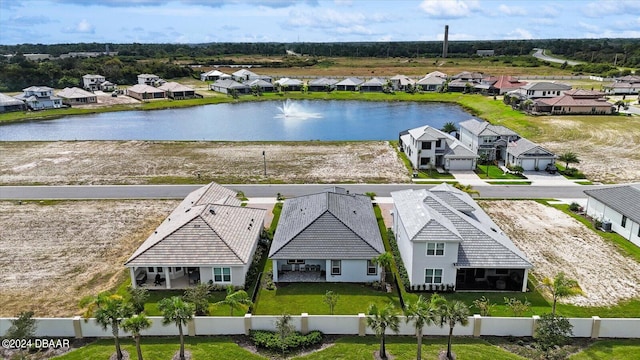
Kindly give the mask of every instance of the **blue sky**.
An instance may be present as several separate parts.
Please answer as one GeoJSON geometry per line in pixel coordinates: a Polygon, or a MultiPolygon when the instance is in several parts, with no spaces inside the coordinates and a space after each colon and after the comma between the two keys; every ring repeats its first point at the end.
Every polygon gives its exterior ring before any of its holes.
{"type": "Polygon", "coordinates": [[[640,0],[557,0],[553,1],[501,0],[297,0],[66,0],[0,0],[0,44],[100,42],[129,43],[277,42],[394,41],[442,41],[445,23],[449,25],[450,40],[545,39],[552,38],[640,38],[640,0]]]}

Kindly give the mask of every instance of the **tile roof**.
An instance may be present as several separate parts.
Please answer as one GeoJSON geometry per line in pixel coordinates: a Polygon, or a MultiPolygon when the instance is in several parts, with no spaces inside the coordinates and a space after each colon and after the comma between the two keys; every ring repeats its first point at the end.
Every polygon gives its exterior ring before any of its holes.
{"type": "Polygon", "coordinates": [[[283,86],[285,85],[288,86],[300,86],[304,83],[302,81],[297,79],[287,78],[286,77],[278,80],[275,82],[283,86]]]}
{"type": "Polygon", "coordinates": [[[607,102],[606,98],[593,99],[595,98],[575,98],[569,95],[564,95],[556,97],[541,99],[537,99],[534,103],[543,104],[549,106],[563,106],[586,107],[597,107],[608,106],[613,107],[613,105],[607,102]]]}
{"type": "Polygon", "coordinates": [[[157,87],[160,89],[165,90],[163,91],[179,92],[194,91],[194,89],[188,86],[175,82],[167,82],[157,87]]]}
{"type": "Polygon", "coordinates": [[[369,80],[368,80],[361,84],[361,86],[382,86],[386,83],[384,81],[378,78],[373,78],[369,80]]]}
{"type": "Polygon", "coordinates": [[[463,127],[468,130],[475,135],[480,136],[517,136],[518,134],[508,128],[501,125],[493,125],[486,121],[480,121],[475,119],[471,119],[459,123],[458,125],[462,128],[463,127]]]}
{"type": "Polygon", "coordinates": [[[231,77],[231,75],[229,75],[223,72],[214,69],[200,75],[206,76],[210,76],[227,77],[231,77]]]}
{"type": "Polygon", "coordinates": [[[510,76],[502,75],[501,75],[493,85],[495,88],[502,89],[513,89],[518,88],[527,84],[527,82],[524,82],[520,81],[516,78],[510,76]]]}
{"type": "Polygon", "coordinates": [[[600,189],[588,190],[584,191],[587,195],[599,201],[635,222],[640,224],[640,183],[630,185],[610,187],[600,189]]]}
{"type": "Polygon", "coordinates": [[[52,91],[55,89],[45,86],[31,86],[22,90],[25,92],[45,92],[52,91]]]}
{"type": "Polygon", "coordinates": [[[535,82],[529,83],[520,88],[527,90],[550,91],[554,91],[561,90],[559,91],[569,90],[572,88],[571,86],[564,84],[552,82],[535,82]]]}
{"type": "Polygon", "coordinates": [[[553,153],[539,145],[528,140],[524,138],[521,138],[513,142],[510,142],[507,147],[507,153],[512,155],[518,157],[523,154],[528,153],[531,155],[535,154],[541,156],[555,156],[553,153]],[[535,149],[535,153],[531,152],[535,149]]]}
{"type": "Polygon", "coordinates": [[[68,88],[68,87],[58,92],[57,96],[68,99],[81,98],[95,97],[96,95],[90,92],[80,88],[76,87],[68,88]]]}
{"type": "Polygon", "coordinates": [[[20,100],[13,97],[8,96],[4,94],[0,93],[0,106],[7,106],[20,105],[24,105],[24,103],[20,100]]]}
{"type": "Polygon", "coordinates": [[[245,69],[240,69],[232,74],[233,76],[240,77],[245,77],[247,76],[252,77],[256,77],[259,76],[255,73],[249,70],[245,69]]]}
{"type": "Polygon", "coordinates": [[[418,190],[404,190],[391,193],[396,208],[411,241],[455,241],[460,242],[457,261],[454,265],[458,267],[531,268],[531,264],[527,259],[525,254],[517,248],[509,238],[500,231],[498,227],[478,205],[465,193],[449,186],[439,186],[429,191],[424,189],[418,190]],[[460,207],[463,211],[455,209],[460,207]]]}
{"type": "Polygon", "coordinates": [[[364,81],[358,78],[352,77],[345,79],[337,83],[336,84],[336,85],[347,86],[356,86],[362,84],[364,81]]]}
{"type": "Polygon", "coordinates": [[[602,97],[605,95],[603,92],[590,90],[582,89],[574,89],[566,91],[565,90],[564,94],[567,95],[574,97],[596,97],[594,98],[602,97]]]}
{"type": "Polygon", "coordinates": [[[334,79],[322,78],[317,79],[311,80],[307,83],[311,86],[319,86],[330,85],[328,86],[334,85],[338,83],[338,80],[334,79]]]}
{"type": "Polygon", "coordinates": [[[209,86],[213,87],[217,87],[233,89],[234,88],[248,88],[249,86],[245,84],[237,82],[237,81],[230,79],[219,79],[214,82],[214,83],[209,86]]]}
{"type": "Polygon", "coordinates": [[[93,74],[87,74],[82,76],[84,77],[82,78],[87,79],[104,79],[105,77],[101,75],[93,74]]]}
{"type": "Polygon", "coordinates": [[[384,252],[384,248],[372,206],[370,198],[359,194],[349,194],[339,189],[329,189],[324,192],[287,199],[284,204],[269,255],[270,259],[370,259],[384,252]]]}
{"type": "Polygon", "coordinates": [[[164,93],[165,91],[161,89],[149,85],[143,84],[137,84],[128,88],[127,91],[132,91],[136,93],[164,93]]]}

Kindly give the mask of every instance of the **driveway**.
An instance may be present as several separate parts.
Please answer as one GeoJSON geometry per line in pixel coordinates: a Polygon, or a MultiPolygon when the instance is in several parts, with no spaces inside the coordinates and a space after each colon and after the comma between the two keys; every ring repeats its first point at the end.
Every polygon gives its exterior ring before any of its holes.
{"type": "Polygon", "coordinates": [[[532,181],[532,185],[545,186],[582,186],[572,181],[557,173],[555,174],[550,174],[546,172],[542,171],[525,171],[523,174],[526,176],[528,180],[532,181]]]}

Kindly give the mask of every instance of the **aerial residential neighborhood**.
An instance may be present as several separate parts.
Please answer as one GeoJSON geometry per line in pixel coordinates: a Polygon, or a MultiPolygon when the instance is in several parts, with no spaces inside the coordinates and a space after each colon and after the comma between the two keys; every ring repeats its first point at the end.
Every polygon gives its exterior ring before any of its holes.
{"type": "Polygon", "coordinates": [[[175,1],[94,3],[42,0],[37,5],[20,0],[0,5],[0,309],[1,360],[244,359],[635,359],[640,357],[640,41],[633,25],[640,8],[631,1],[513,2],[422,0],[418,1],[212,2],[175,1]]]}

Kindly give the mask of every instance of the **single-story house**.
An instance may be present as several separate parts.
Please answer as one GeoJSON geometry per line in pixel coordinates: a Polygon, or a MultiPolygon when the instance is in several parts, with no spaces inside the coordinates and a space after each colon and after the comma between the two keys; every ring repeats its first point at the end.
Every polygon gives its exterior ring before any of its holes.
{"type": "Polygon", "coordinates": [[[100,85],[106,81],[106,79],[104,76],[95,74],[87,74],[82,77],[83,79],[83,85],[84,89],[86,89],[90,91],[101,90],[101,89],[100,85]]]}
{"type": "Polygon", "coordinates": [[[404,131],[399,134],[399,145],[401,150],[406,154],[414,169],[425,169],[442,167],[445,170],[475,170],[477,163],[478,155],[454,137],[430,126],[425,125],[420,127],[404,131]]]}
{"type": "Polygon", "coordinates": [[[627,75],[627,76],[616,78],[614,82],[610,84],[602,86],[606,93],[613,94],[638,94],[640,91],[640,76],[634,75],[627,75]]]}
{"type": "Polygon", "coordinates": [[[166,92],[162,89],[147,85],[140,84],[136,84],[126,89],[126,95],[141,101],[153,99],[161,99],[166,98],[166,92]]]}
{"type": "Polygon", "coordinates": [[[415,85],[416,81],[404,75],[396,75],[392,77],[391,76],[390,80],[395,91],[396,90],[405,91],[411,86],[415,85]]]}
{"type": "Polygon", "coordinates": [[[208,72],[202,73],[201,72],[200,77],[201,81],[215,81],[223,79],[230,79],[233,77],[232,76],[223,72],[214,69],[208,72]]]}
{"type": "Polygon", "coordinates": [[[459,137],[460,141],[474,152],[480,156],[484,156],[489,161],[506,159],[506,150],[508,144],[520,138],[519,135],[510,129],[500,125],[493,125],[488,122],[471,119],[459,123],[459,137]]]}
{"type": "Polygon", "coordinates": [[[346,91],[356,91],[360,88],[359,87],[364,81],[358,78],[352,77],[343,80],[335,84],[337,90],[346,91]]]}
{"type": "Polygon", "coordinates": [[[241,206],[241,201],[236,197],[237,193],[213,182],[190,193],[170,215],[166,218],[125,263],[130,272],[133,287],[142,286],[152,289],[183,289],[201,282],[219,285],[244,286],[247,272],[252,262],[254,254],[264,227],[265,210],[241,206]]]}
{"type": "Polygon", "coordinates": [[[241,69],[231,74],[232,75],[232,79],[238,82],[244,82],[246,81],[260,78],[261,77],[257,74],[249,70],[245,69],[241,69]]]}
{"type": "Polygon", "coordinates": [[[588,198],[586,208],[586,214],[609,225],[603,224],[603,228],[610,226],[610,229],[633,243],[637,246],[640,246],[640,184],[633,184],[629,185],[610,187],[584,191],[588,198]]]}
{"type": "Polygon", "coordinates": [[[56,95],[63,99],[63,103],[70,106],[75,105],[84,105],[88,104],[97,103],[97,96],[91,92],[75,87],[70,88],[66,87],[56,95]]]}
{"type": "Polygon", "coordinates": [[[380,280],[380,268],[371,261],[385,251],[370,198],[360,194],[350,194],[342,188],[335,187],[319,193],[296,197],[285,200],[269,254],[269,258],[273,263],[273,282],[372,282],[380,280]]]}
{"type": "Polygon", "coordinates": [[[381,79],[377,78],[373,78],[364,82],[360,85],[360,91],[365,92],[380,92],[382,91],[385,84],[385,81],[381,79]]]}
{"type": "Polygon", "coordinates": [[[309,81],[308,84],[308,91],[331,91],[335,89],[338,82],[338,80],[334,79],[322,78],[318,78],[320,79],[314,79],[309,81]]]}
{"type": "Polygon", "coordinates": [[[526,257],[475,202],[468,194],[443,183],[429,190],[403,190],[390,193],[394,201],[393,216],[393,229],[404,266],[407,271],[411,288],[415,290],[440,290],[444,289],[467,290],[487,290],[526,291],[528,271],[532,266],[526,257]]]}
{"type": "Polygon", "coordinates": [[[476,83],[474,83],[468,80],[460,79],[452,79],[447,85],[447,91],[452,92],[470,92],[474,91],[474,85],[476,85],[476,83]]]}
{"type": "Polygon", "coordinates": [[[45,86],[33,86],[23,89],[23,94],[16,95],[14,98],[24,102],[27,106],[29,108],[33,110],[38,110],[58,108],[62,108],[62,99],[53,95],[53,89],[45,86]]]}
{"type": "Polygon", "coordinates": [[[164,90],[169,98],[176,100],[184,99],[188,99],[196,97],[195,90],[188,86],[175,82],[166,82],[158,87],[158,89],[164,90]]]}
{"type": "Polygon", "coordinates": [[[532,142],[524,138],[519,138],[518,140],[509,143],[507,146],[505,162],[507,166],[521,166],[526,171],[533,171],[544,170],[549,165],[554,165],[556,156],[555,154],[539,145],[532,142]]]}
{"type": "Polygon", "coordinates": [[[239,94],[247,94],[251,92],[250,86],[230,79],[223,80],[218,80],[209,85],[211,90],[227,94],[230,94],[234,90],[239,94]]]}
{"type": "Polygon", "coordinates": [[[109,81],[105,81],[101,83],[99,88],[103,91],[113,91],[115,90],[117,85],[109,81]]]}
{"type": "Polygon", "coordinates": [[[579,89],[565,91],[561,96],[550,98],[545,98],[534,100],[533,109],[537,113],[566,114],[581,114],[585,115],[606,114],[613,114],[616,108],[604,98],[604,93],[601,92],[579,89]]]}
{"type": "Polygon", "coordinates": [[[251,88],[255,87],[256,86],[263,92],[273,92],[275,88],[273,84],[264,80],[260,79],[254,79],[244,83],[251,88]]]}
{"type": "Polygon", "coordinates": [[[446,82],[447,78],[446,74],[439,72],[433,72],[428,74],[422,79],[418,80],[416,84],[420,90],[427,91],[439,91],[446,82]]]}
{"type": "Polygon", "coordinates": [[[274,82],[278,85],[280,86],[282,90],[293,91],[298,91],[302,90],[303,84],[301,80],[289,78],[282,78],[274,82]]]}
{"type": "Polygon", "coordinates": [[[21,111],[26,110],[27,107],[23,101],[4,94],[0,93],[0,112],[21,111]]]}
{"type": "Polygon", "coordinates": [[[492,86],[498,90],[498,94],[502,95],[506,93],[517,89],[523,86],[527,85],[527,82],[521,81],[514,77],[506,75],[502,75],[497,78],[497,81],[492,86]]]}

